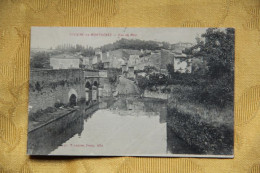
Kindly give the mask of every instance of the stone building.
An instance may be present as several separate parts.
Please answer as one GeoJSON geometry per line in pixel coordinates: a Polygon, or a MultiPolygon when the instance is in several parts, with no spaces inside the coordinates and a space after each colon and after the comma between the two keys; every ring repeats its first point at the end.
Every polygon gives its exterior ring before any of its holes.
{"type": "Polygon", "coordinates": [[[135,78],[134,69],[134,67],[128,67],[127,76],[127,78],[135,78]]]}
{"type": "Polygon", "coordinates": [[[122,75],[125,75],[126,74],[128,69],[127,68],[127,64],[122,64],[121,67],[122,71],[122,75]]]}
{"type": "Polygon", "coordinates": [[[97,56],[97,60],[98,62],[103,61],[103,56],[101,55],[103,55],[101,50],[100,49],[96,49],[95,52],[95,56],[97,56]]]}
{"type": "Polygon", "coordinates": [[[80,58],[72,55],[62,54],[60,55],[52,56],[50,59],[50,65],[52,69],[77,69],[81,67],[79,67],[80,65],[80,58]]]}
{"type": "Polygon", "coordinates": [[[83,57],[82,60],[82,66],[87,69],[92,69],[93,68],[92,65],[92,58],[90,57],[83,57]]]}

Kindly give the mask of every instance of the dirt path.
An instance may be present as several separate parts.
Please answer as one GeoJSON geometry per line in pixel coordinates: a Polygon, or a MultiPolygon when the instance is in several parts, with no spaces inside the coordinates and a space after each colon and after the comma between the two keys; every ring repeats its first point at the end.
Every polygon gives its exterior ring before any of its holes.
{"type": "Polygon", "coordinates": [[[135,81],[133,81],[121,76],[119,79],[119,82],[116,89],[117,90],[119,94],[140,94],[140,91],[136,84],[133,82],[135,81]]]}

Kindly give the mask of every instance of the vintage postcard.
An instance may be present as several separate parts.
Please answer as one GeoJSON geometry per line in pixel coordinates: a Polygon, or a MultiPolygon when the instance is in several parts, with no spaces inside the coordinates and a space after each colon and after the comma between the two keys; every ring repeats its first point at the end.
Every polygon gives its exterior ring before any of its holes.
{"type": "Polygon", "coordinates": [[[120,28],[76,27],[31,27],[30,65],[28,143],[27,148],[28,155],[55,155],[78,156],[145,156],[168,157],[202,157],[233,158],[234,134],[234,48],[235,30],[231,28],[120,28]]]}

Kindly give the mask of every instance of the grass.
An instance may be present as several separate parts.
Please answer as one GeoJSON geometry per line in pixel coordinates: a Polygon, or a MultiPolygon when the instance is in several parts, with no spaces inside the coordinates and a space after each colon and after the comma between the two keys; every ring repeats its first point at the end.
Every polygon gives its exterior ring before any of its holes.
{"type": "Polygon", "coordinates": [[[233,152],[233,108],[232,104],[221,107],[217,105],[208,103],[207,102],[202,103],[198,101],[194,100],[193,94],[196,94],[193,87],[187,86],[177,85],[173,85],[171,95],[168,101],[168,125],[174,132],[177,136],[186,142],[189,146],[194,148],[196,152],[202,154],[231,155],[233,152]]]}
{"type": "Polygon", "coordinates": [[[191,98],[194,93],[193,87],[177,85],[174,85],[170,87],[172,87],[172,91],[171,95],[169,99],[169,108],[176,108],[179,112],[190,115],[197,118],[200,121],[206,122],[216,127],[224,125],[226,125],[230,127],[233,127],[233,121],[234,123],[233,116],[233,104],[227,105],[225,107],[221,107],[214,105],[197,102],[191,99],[191,98]]]}

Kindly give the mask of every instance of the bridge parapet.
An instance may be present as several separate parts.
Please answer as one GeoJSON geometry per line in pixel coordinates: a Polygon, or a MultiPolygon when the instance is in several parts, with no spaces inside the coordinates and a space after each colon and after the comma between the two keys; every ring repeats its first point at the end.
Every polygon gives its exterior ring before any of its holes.
{"type": "Polygon", "coordinates": [[[84,70],[84,77],[87,78],[98,78],[99,76],[99,71],[95,70],[84,70]]]}

